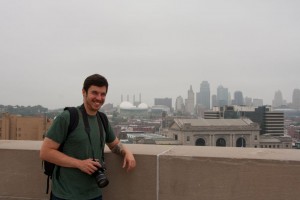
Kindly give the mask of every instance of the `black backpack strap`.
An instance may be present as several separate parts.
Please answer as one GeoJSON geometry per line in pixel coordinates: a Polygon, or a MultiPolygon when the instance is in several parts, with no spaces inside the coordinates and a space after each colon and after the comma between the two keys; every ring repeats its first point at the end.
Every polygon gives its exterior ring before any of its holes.
{"type": "Polygon", "coordinates": [[[108,133],[108,130],[109,122],[107,117],[106,114],[105,114],[101,112],[96,113],[98,114],[104,127],[105,132],[108,133]]]}
{"type": "Polygon", "coordinates": [[[97,112],[97,116],[98,124],[100,132],[100,137],[103,144],[102,145],[102,160],[103,164],[105,162],[104,159],[104,153],[105,143],[106,143],[104,138],[103,127],[105,131],[105,134],[109,133],[108,132],[108,120],[107,116],[103,113],[101,112],[97,112]]]}
{"type": "MultiPolygon", "coordinates": [[[[70,122],[69,122],[67,135],[65,139],[62,143],[59,148],[59,151],[63,152],[64,145],[67,139],[71,132],[73,132],[77,126],[79,122],[79,118],[78,109],[75,107],[66,107],[63,109],[69,111],[70,115],[70,122]]],[[[57,169],[56,178],[59,179],[60,167],[61,166],[57,166],[57,169]]]]}
{"type": "Polygon", "coordinates": [[[64,110],[68,110],[70,114],[70,122],[68,127],[68,131],[66,139],[67,139],[68,135],[77,127],[79,121],[79,117],[78,110],[76,107],[65,107],[64,110]]]}

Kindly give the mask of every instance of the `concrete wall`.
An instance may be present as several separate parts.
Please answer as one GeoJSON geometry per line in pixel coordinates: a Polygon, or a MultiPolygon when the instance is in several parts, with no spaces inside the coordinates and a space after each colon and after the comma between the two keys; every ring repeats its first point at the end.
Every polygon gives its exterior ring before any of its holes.
{"type": "MultiPolygon", "coordinates": [[[[298,192],[300,184],[300,151],[291,149],[274,149],[215,147],[169,146],[147,145],[127,145],[135,154],[137,162],[137,167],[134,171],[127,173],[122,167],[122,159],[106,150],[107,176],[111,182],[104,190],[104,196],[106,200],[180,200],[184,199],[193,200],[254,200],[263,200],[267,199],[280,200],[298,199],[298,192]]],[[[0,200],[15,199],[21,200],[30,199],[46,199],[49,197],[45,194],[46,186],[46,177],[44,176],[39,155],[40,141],[16,141],[0,140],[0,200]]]]}

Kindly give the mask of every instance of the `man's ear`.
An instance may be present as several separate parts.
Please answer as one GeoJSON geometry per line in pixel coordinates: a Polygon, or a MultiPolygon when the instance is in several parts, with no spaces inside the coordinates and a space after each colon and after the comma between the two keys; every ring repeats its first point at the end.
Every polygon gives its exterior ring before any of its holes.
{"type": "Polygon", "coordinates": [[[86,92],[83,88],[82,90],[82,94],[84,98],[86,96],[86,92]]]}

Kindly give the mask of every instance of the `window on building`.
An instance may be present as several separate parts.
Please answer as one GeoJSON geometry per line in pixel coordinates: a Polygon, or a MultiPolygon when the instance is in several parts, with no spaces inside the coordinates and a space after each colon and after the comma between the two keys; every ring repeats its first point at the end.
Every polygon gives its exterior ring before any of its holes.
{"type": "Polygon", "coordinates": [[[261,148],[263,148],[263,145],[261,145],[261,148]]]}
{"type": "Polygon", "coordinates": [[[223,138],[219,138],[218,140],[217,138],[216,145],[217,146],[225,147],[226,145],[226,140],[223,138]]]}
{"type": "Polygon", "coordinates": [[[177,139],[178,141],[178,135],[174,135],[176,141],[177,139]]]}
{"type": "Polygon", "coordinates": [[[203,138],[199,138],[198,140],[197,138],[195,145],[198,146],[206,146],[206,143],[204,139],[203,138]]]}
{"type": "Polygon", "coordinates": [[[242,137],[241,137],[237,139],[236,143],[236,147],[246,147],[246,140],[242,137]]]}
{"type": "Polygon", "coordinates": [[[190,136],[187,136],[187,141],[190,141],[190,136]]]}
{"type": "Polygon", "coordinates": [[[257,135],[255,135],[255,140],[257,140],[257,135]]]}
{"type": "Polygon", "coordinates": [[[277,148],[280,148],[280,145],[277,145],[277,148]]]}
{"type": "Polygon", "coordinates": [[[290,145],[286,145],[286,148],[290,147],[288,146],[290,145]]]}
{"type": "Polygon", "coordinates": [[[257,148],[257,145],[253,146],[256,148],[257,148]]]}
{"type": "Polygon", "coordinates": [[[273,146],[269,145],[269,149],[270,148],[273,146]]]}

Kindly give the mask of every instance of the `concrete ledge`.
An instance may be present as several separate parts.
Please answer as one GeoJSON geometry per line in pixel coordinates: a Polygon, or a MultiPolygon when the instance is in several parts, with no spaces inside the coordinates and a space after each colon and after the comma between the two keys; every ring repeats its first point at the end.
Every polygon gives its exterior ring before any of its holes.
{"type": "MultiPolygon", "coordinates": [[[[253,200],[261,200],[270,199],[274,200],[297,199],[300,182],[300,150],[246,148],[210,147],[172,146],[150,145],[126,145],[134,152],[137,162],[137,168],[129,173],[121,168],[123,160],[118,156],[111,153],[106,149],[107,176],[111,182],[104,190],[104,198],[112,200],[122,199],[127,200],[180,200],[184,199],[195,200],[236,200],[240,199],[253,200]]],[[[41,141],[10,141],[0,140],[0,199],[49,199],[45,193],[46,187],[46,177],[43,173],[39,152],[41,141]]]]}

